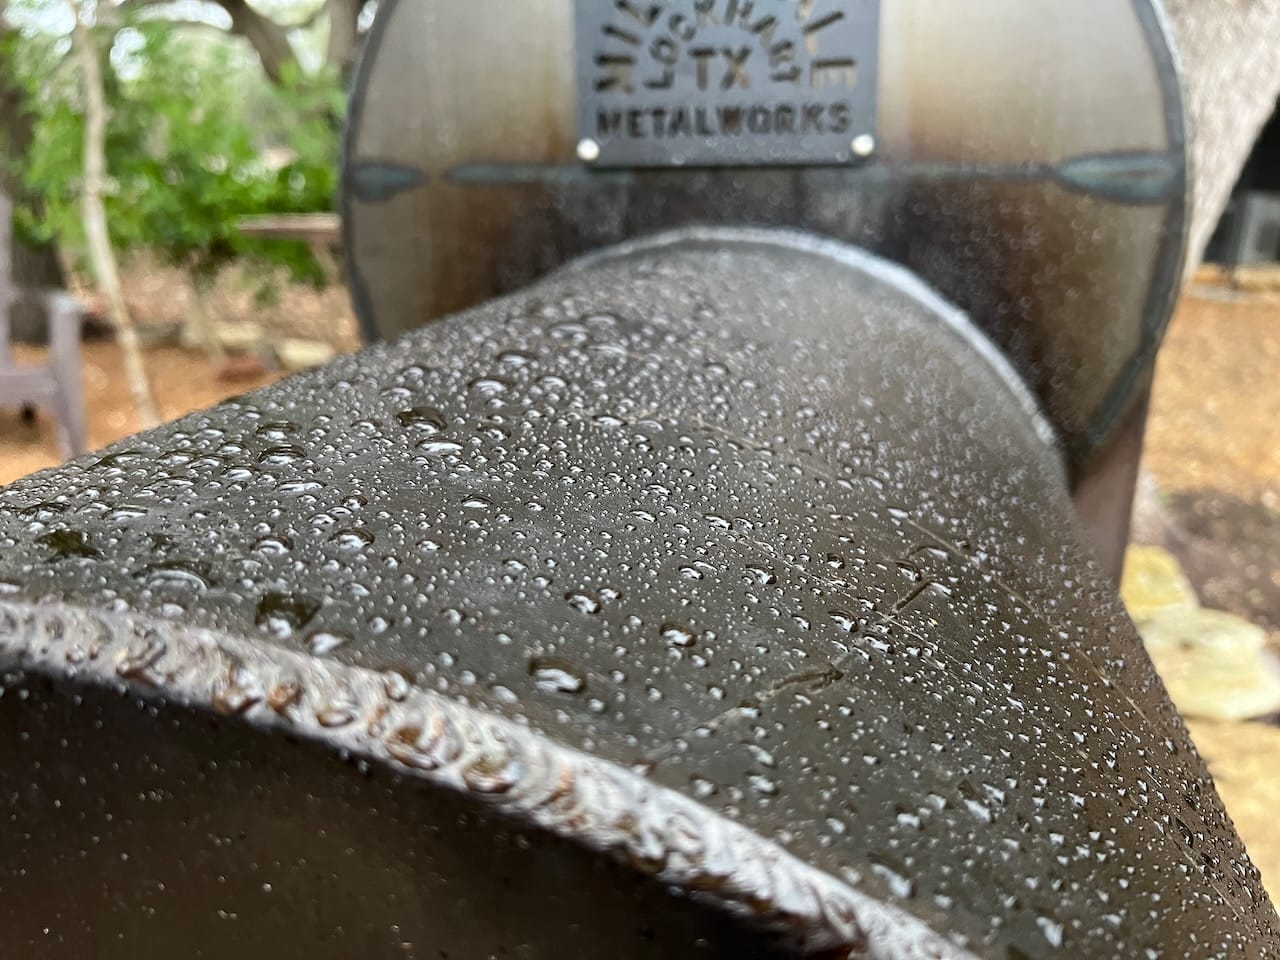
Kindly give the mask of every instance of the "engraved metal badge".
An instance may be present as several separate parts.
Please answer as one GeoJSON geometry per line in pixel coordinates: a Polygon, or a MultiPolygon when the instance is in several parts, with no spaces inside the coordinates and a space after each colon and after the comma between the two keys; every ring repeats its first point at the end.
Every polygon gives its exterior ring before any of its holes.
{"type": "Polygon", "coordinates": [[[575,0],[579,158],[601,166],[709,166],[838,164],[862,159],[874,152],[880,0],[575,0]]]}

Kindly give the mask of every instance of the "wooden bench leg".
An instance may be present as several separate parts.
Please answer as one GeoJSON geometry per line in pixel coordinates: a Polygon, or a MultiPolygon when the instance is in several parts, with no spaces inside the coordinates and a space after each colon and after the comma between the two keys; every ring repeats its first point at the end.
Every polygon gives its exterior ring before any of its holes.
{"type": "Polygon", "coordinates": [[[59,373],[58,397],[56,401],[61,428],[61,437],[64,451],[68,457],[75,457],[87,452],[88,447],[84,405],[77,371],[67,371],[68,376],[59,373]]]}
{"type": "Polygon", "coordinates": [[[54,294],[49,297],[50,346],[50,365],[57,387],[54,405],[60,424],[65,451],[72,457],[85,453],[88,448],[79,346],[80,336],[81,306],[67,294],[54,294]]]}

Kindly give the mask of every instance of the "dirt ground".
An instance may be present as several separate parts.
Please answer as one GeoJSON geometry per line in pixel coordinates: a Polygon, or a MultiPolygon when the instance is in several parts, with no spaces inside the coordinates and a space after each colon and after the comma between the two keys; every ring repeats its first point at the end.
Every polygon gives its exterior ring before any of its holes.
{"type": "MultiPolygon", "coordinates": [[[[231,381],[217,379],[210,364],[202,354],[176,347],[155,347],[146,351],[146,360],[156,398],[165,421],[215,404],[228,397],[271,382],[277,375],[263,370],[231,381]]],[[[120,354],[113,343],[86,343],[83,348],[83,380],[88,416],[90,448],[95,449],[138,431],[139,426],[124,381],[120,354]]],[[[56,423],[41,412],[33,422],[25,420],[18,409],[0,409],[0,484],[61,462],[56,423]]],[[[38,362],[43,351],[18,346],[14,351],[19,362],[38,362]]]]}
{"type": "MultiPolygon", "coordinates": [[[[199,297],[182,272],[143,260],[130,264],[122,276],[127,302],[146,342],[146,363],[162,419],[167,421],[267,384],[285,374],[256,362],[215,364],[200,351],[176,346],[182,321],[200,304],[208,317],[222,324],[258,326],[266,338],[301,337],[328,343],[343,353],[359,345],[355,320],[345,291],[336,287],[325,290],[290,284],[279,277],[272,278],[274,294],[265,300],[260,294],[268,278],[229,270],[199,297]]],[[[124,379],[120,353],[113,342],[92,339],[81,347],[90,449],[97,449],[140,429],[124,379]]],[[[56,424],[41,412],[30,422],[17,409],[0,409],[0,487],[29,473],[62,463],[56,424]]],[[[42,363],[44,349],[17,345],[13,354],[20,363],[42,363]]]]}
{"type": "Polygon", "coordinates": [[[1195,288],[1185,301],[1175,320],[1159,362],[1145,461],[1159,488],[1172,524],[1166,546],[1182,561],[1205,606],[1236,613],[1280,634],[1280,296],[1255,294],[1237,295],[1220,288],[1195,288]]]}
{"type": "MultiPolygon", "coordinates": [[[[1192,288],[1176,313],[1158,369],[1144,465],[1160,491],[1165,522],[1163,545],[1181,560],[1205,606],[1241,615],[1270,630],[1273,646],[1280,640],[1280,294],[1261,292],[1242,294],[1219,286],[1192,288]]],[[[1280,896],[1280,837],[1273,828],[1274,809],[1280,802],[1280,724],[1275,717],[1257,724],[1190,724],[1235,821],[1275,895],[1280,896]]],[[[263,308],[253,294],[253,278],[229,277],[205,298],[206,309],[222,320],[259,323],[275,335],[322,338],[342,351],[355,348],[355,324],[343,292],[289,288],[272,304],[263,308]]],[[[152,382],[166,420],[273,381],[280,373],[249,367],[233,377],[222,376],[202,353],[169,345],[154,345],[146,351],[152,382]]],[[[84,345],[84,376],[92,447],[99,447],[137,430],[115,345],[105,341],[84,345]]],[[[44,415],[27,424],[14,409],[0,411],[0,485],[60,462],[55,426],[44,415]]],[[[151,337],[167,337],[195,300],[181,276],[144,265],[126,275],[127,293],[151,337]]],[[[19,359],[38,363],[41,350],[18,348],[19,359]]]]}
{"type": "MultiPolygon", "coordinates": [[[[1280,650],[1280,296],[1272,289],[1241,294],[1220,286],[1195,288],[1184,299],[1159,362],[1144,464],[1155,480],[1164,509],[1162,544],[1181,562],[1204,606],[1237,614],[1269,630],[1271,648],[1280,650]]],[[[1280,903],[1280,833],[1275,828],[1275,812],[1280,802],[1280,716],[1247,723],[1196,721],[1187,723],[1231,815],[1274,900],[1280,903]]]]}

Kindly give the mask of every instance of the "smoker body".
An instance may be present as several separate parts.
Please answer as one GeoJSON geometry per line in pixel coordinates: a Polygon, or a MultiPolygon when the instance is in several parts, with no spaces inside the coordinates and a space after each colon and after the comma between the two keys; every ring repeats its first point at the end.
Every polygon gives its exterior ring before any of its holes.
{"type": "Polygon", "coordinates": [[[0,931],[29,955],[119,957],[150,949],[187,955],[360,956],[1272,956],[1277,921],[1206,773],[1107,581],[1080,539],[1053,435],[1012,368],[962,316],[903,270],[838,244],[761,231],[692,231],[605,252],[530,289],[16,484],[0,494],[0,661],[4,666],[0,778],[11,811],[0,866],[0,931]]]}
{"type": "Polygon", "coordinates": [[[1173,53],[1152,0],[938,4],[917,0],[383,1],[354,85],[342,178],[348,278],[365,329],[395,339],[0,490],[0,874],[0,942],[37,957],[569,957],[1276,957],[1280,923],[1114,591],[1153,361],[1182,270],[1187,189],[1185,128],[1173,53]]]}

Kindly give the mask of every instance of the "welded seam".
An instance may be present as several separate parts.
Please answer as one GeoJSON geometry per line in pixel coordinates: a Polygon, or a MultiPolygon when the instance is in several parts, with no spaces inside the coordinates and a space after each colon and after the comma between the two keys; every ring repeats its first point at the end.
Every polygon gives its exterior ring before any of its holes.
{"type": "Polygon", "coordinates": [[[776,843],[677,792],[608,761],[574,749],[506,718],[409,684],[401,675],[370,670],[290,651],[261,640],[139,616],[96,611],[68,605],[0,602],[0,668],[113,688],[148,699],[241,718],[258,729],[275,729],[384,766],[408,778],[461,794],[512,819],[608,855],[641,872],[705,899],[757,926],[783,936],[805,953],[873,960],[972,960],[973,954],[936,933],[921,920],[801,861],[776,843]]]}

